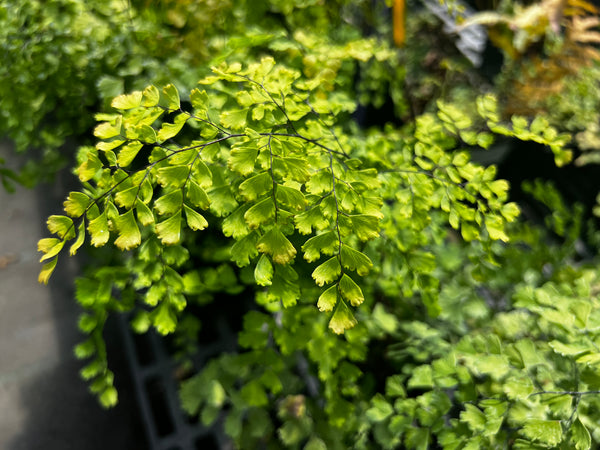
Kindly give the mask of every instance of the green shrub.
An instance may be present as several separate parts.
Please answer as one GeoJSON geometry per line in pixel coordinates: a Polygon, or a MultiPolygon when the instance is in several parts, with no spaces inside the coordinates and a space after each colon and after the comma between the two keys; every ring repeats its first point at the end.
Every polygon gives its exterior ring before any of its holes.
{"type": "Polygon", "coordinates": [[[110,99],[122,93],[151,83],[184,82],[191,83],[199,77],[199,72],[193,70],[192,57],[184,48],[175,55],[164,36],[167,31],[159,22],[150,20],[123,1],[85,1],[81,0],[25,1],[8,0],[0,5],[0,134],[11,139],[18,152],[30,151],[29,158],[18,181],[30,186],[43,179],[51,179],[54,173],[67,162],[73,164],[74,158],[68,152],[71,146],[64,146],[67,141],[80,145],[88,142],[94,123],[94,114],[110,104],[110,99]]]}

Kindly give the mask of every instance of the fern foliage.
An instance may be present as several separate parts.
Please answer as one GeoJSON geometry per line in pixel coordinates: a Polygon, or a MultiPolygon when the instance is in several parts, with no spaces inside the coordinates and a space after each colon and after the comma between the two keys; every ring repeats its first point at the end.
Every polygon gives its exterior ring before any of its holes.
{"type": "MultiPolygon", "coordinates": [[[[325,414],[336,427],[346,428],[356,406],[348,402],[359,391],[338,390],[332,380],[353,384],[360,379],[360,370],[352,361],[364,361],[368,335],[396,331],[399,324],[376,299],[382,293],[396,304],[419,302],[433,318],[442,312],[435,250],[445,226],[467,242],[478,242],[482,251],[480,264],[496,264],[492,243],[509,241],[507,225],[520,214],[517,205],[507,202],[508,183],[495,178],[495,169],[474,164],[464,146],[490,147],[496,133],[544,143],[554,148],[558,159],[563,153],[564,138],[545,123],[515,117],[510,125],[501,122],[493,96],[479,97],[471,115],[440,101],[436,113],[421,115],[413,128],[360,132],[347,120],[357,105],[347,96],[331,90],[322,72],[310,78],[268,57],[247,66],[220,64],[185,97],[171,84],[160,90],[154,86],[114,98],[114,113],[97,115],[96,146],[81,148],[77,173],[83,189],[70,193],[64,204],[66,214],[50,216],[47,229],[54,235],[38,242],[44,264],[39,281],[47,282],[63,250],[74,255],[87,240],[95,248],[111,244],[129,254],[124,264],[104,268],[81,280],[77,291],[82,305],[88,309],[80,325],[90,338],[76,348],[79,356],[93,358],[82,372],[106,406],[117,400],[100,335],[107,313],[143,306],[132,323],[140,333],[152,326],[162,335],[175,332],[188,304],[220,290],[239,291],[244,284],[254,285],[256,300],[264,311],[247,314],[239,344],[249,352],[217,360],[184,388],[184,406],[192,412],[205,403],[203,391],[211,398],[203,409],[203,420],[210,423],[236,387],[239,363],[252,372],[239,394],[245,403],[228,416],[228,433],[242,440],[242,422],[248,409],[265,407],[271,397],[285,394],[281,404],[294,403],[302,411],[303,397],[290,397],[289,388],[303,382],[289,371],[290,359],[299,350],[317,367],[320,380],[327,381],[325,414]],[[209,269],[191,265],[189,249],[207,232],[224,236],[220,254],[209,269]],[[372,315],[378,324],[373,330],[360,325],[360,317],[372,315]],[[220,272],[221,283],[208,281],[215,270],[220,272]],[[195,397],[187,395],[196,383],[202,386],[195,397]],[[274,347],[265,352],[271,334],[274,347]],[[222,370],[231,371],[231,385],[222,370]]],[[[383,421],[376,398],[365,416],[377,422],[383,421]]],[[[419,385],[425,365],[409,379],[409,388],[419,385]]],[[[308,423],[286,426],[311,429],[308,423]]],[[[292,443],[295,438],[282,436],[284,442],[292,443]]]]}
{"type": "MultiPolygon", "coordinates": [[[[420,40],[418,26],[434,27],[424,12],[402,24],[402,2],[396,2],[396,21],[381,25],[369,15],[371,2],[266,1],[166,1],[159,4],[140,0],[131,4],[175,32],[176,40],[156,43],[162,50],[184,45],[186,62],[195,66],[172,83],[137,84],[125,94],[115,91],[109,107],[95,114],[95,144],[80,147],[74,172],[81,184],[64,200],[64,212],[47,218],[48,236],[37,243],[44,264],[38,279],[46,284],[63,256],[92,251],[96,264],[76,281],[76,298],[84,310],[78,325],[85,338],[75,349],[76,357],[88,361],[80,373],[106,408],[119,400],[103,339],[104,325],[110,314],[128,314],[135,333],[153,330],[178,342],[181,355],[194,351],[199,328],[214,319],[204,306],[243,311],[234,352],[214,356],[200,367],[178,360],[191,375],[179,385],[182,408],[207,425],[220,419],[237,448],[367,449],[372,448],[591,448],[599,442],[598,272],[594,261],[581,260],[582,209],[565,204],[550,183],[530,183],[523,190],[551,212],[544,227],[521,219],[519,206],[509,200],[509,182],[498,178],[495,165],[482,166],[470,158],[507,139],[546,145],[559,167],[571,163],[570,136],[555,127],[551,115],[516,115],[506,108],[504,93],[520,94],[519,88],[494,94],[448,84],[469,79],[464,62],[428,45],[441,39],[431,33],[420,40]],[[360,127],[357,122],[366,107],[385,107],[390,100],[392,114],[376,127],[360,127]],[[365,38],[350,12],[359,10],[381,34],[365,38]],[[401,50],[390,45],[404,24],[401,50]],[[184,87],[200,71],[203,77],[194,88],[184,87]],[[268,17],[270,29],[258,25],[261,17],[268,17]]],[[[544,64],[594,56],[589,44],[595,40],[592,6],[577,0],[561,3],[551,0],[507,14],[481,16],[470,21],[493,24],[506,34],[503,43],[515,51],[509,87],[524,83],[545,90],[541,69],[530,81],[526,74],[527,54],[558,25],[565,26],[564,40],[543,54],[544,64]]]]}
{"type": "MultiPolygon", "coordinates": [[[[485,169],[469,162],[468,152],[453,150],[459,137],[472,144],[490,145],[491,133],[471,131],[472,119],[451,106],[440,103],[438,115],[424,115],[418,122],[412,142],[390,128],[385,135],[372,133],[362,137],[346,135],[338,120],[354,110],[354,102],[338,94],[323,102],[322,79],[300,79],[300,74],[267,58],[244,69],[238,64],[214,68],[214,74],[199,82],[213,90],[195,89],[189,95],[189,110],[184,109],[177,89],[171,84],[160,91],[155,86],[115,98],[112,104],[120,113],[99,115],[95,135],[102,140],[95,148],[82,147],[77,172],[86,189],[71,193],[65,203],[66,216],[50,216],[47,227],[56,237],[41,240],[39,247],[47,262],[39,279],[46,282],[60,252],[70,240],[69,254],[75,254],[88,235],[92,246],[102,246],[111,241],[122,250],[132,250],[151,240],[160,246],[180,245],[187,234],[204,230],[217,219],[223,234],[232,239],[231,258],[241,268],[256,260],[255,281],[286,307],[296,303],[301,292],[294,285],[296,256],[315,266],[311,276],[318,286],[326,288],[318,301],[319,309],[333,313],[330,325],[339,334],[355,323],[351,310],[365,299],[355,279],[368,275],[374,263],[364,252],[372,240],[391,239],[406,261],[420,272],[425,256],[408,251],[430,223],[429,210],[439,209],[466,240],[485,238],[508,240],[503,227],[517,216],[516,204],[506,204],[507,182],[495,180],[493,167],[485,169]],[[394,236],[393,229],[407,229],[407,237],[394,236]]],[[[485,96],[479,102],[480,112],[490,127],[501,133],[511,130],[496,123],[494,98],[485,96]]],[[[561,146],[548,128],[522,123],[526,137],[561,146]]]]}

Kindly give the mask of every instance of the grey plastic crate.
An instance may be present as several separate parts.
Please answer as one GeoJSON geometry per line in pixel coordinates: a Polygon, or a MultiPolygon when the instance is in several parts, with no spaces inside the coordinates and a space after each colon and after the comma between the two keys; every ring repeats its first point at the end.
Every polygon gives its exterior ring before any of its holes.
{"type": "MultiPolygon", "coordinates": [[[[178,365],[170,352],[166,340],[153,330],[141,335],[134,333],[129,324],[132,315],[120,315],[119,326],[132,378],[136,398],[144,427],[149,450],[190,450],[233,449],[233,446],[222,430],[222,420],[218,420],[210,427],[206,427],[187,416],[180,406],[178,394],[178,365]]],[[[225,318],[217,318],[211,321],[211,341],[202,344],[197,354],[193,355],[195,368],[199,370],[210,357],[226,351],[233,351],[236,347],[236,336],[225,318]]]]}

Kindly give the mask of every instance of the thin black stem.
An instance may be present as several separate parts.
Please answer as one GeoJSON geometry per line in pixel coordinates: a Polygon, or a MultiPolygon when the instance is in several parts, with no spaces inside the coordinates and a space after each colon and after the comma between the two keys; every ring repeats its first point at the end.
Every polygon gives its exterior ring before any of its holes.
{"type": "Polygon", "coordinates": [[[552,395],[565,396],[563,395],[578,396],[589,395],[600,394],[600,390],[593,390],[591,391],[542,391],[533,393],[529,395],[530,397],[538,395],[546,395],[544,394],[552,395]]]}

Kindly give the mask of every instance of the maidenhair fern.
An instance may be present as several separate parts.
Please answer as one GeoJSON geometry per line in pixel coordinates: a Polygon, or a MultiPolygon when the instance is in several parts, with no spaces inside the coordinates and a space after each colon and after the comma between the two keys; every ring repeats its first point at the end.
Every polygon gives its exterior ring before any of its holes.
{"type": "MultiPolygon", "coordinates": [[[[509,183],[497,177],[496,167],[476,165],[470,157],[512,139],[547,145],[558,167],[571,163],[571,132],[584,150],[597,148],[598,17],[596,7],[582,0],[546,0],[526,6],[504,2],[496,10],[469,18],[461,25],[487,24],[489,41],[505,53],[505,63],[490,86],[460,53],[437,19],[424,9],[404,17],[404,1],[339,0],[111,1],[57,0],[53,2],[7,0],[0,8],[0,34],[6,38],[0,105],[6,134],[22,149],[38,146],[50,163],[67,136],[79,144],[75,172],[80,184],[64,201],[64,212],[47,219],[50,236],[38,242],[44,264],[39,280],[47,284],[62,255],[90,251],[92,264],[76,282],[75,298],[83,309],[78,325],[84,336],[74,354],[86,362],[80,373],[105,408],[119,401],[104,339],[106,320],[124,313],[135,333],[158,332],[176,347],[174,359],[187,373],[180,385],[181,407],[207,425],[219,419],[237,448],[365,449],[370,448],[590,448],[600,442],[599,280],[596,260],[580,241],[585,229],[591,242],[600,242],[592,224],[583,224],[583,207],[567,205],[549,182],[524,184],[523,191],[551,213],[543,225],[529,223],[509,197],[509,183]],[[232,318],[238,345],[196,367],[186,357],[198,349],[198,328],[210,326],[215,311],[232,318]]],[[[28,168],[17,176],[0,158],[0,180],[6,187],[55,172],[49,163],[28,168]]],[[[578,157],[579,164],[599,159],[591,150],[578,157]]],[[[448,10],[459,14],[460,4],[451,0],[448,10]]]]}
{"type": "MultiPolygon", "coordinates": [[[[390,229],[410,229],[414,239],[429,223],[428,211],[434,208],[445,212],[451,226],[460,230],[465,240],[478,239],[485,233],[493,239],[508,240],[503,226],[517,215],[516,205],[505,203],[508,183],[494,179],[493,166],[485,170],[469,162],[468,152],[447,152],[456,146],[456,134],[469,143],[489,145],[491,134],[470,132],[471,121],[467,116],[440,103],[439,117],[426,114],[417,123],[414,142],[404,140],[400,133],[391,131],[385,135],[349,135],[339,121],[354,109],[354,103],[336,93],[325,101],[320,79],[302,79],[298,72],[276,64],[270,57],[245,69],[238,65],[216,67],[213,75],[199,82],[210,87],[210,91],[195,89],[189,94],[189,107],[183,106],[176,88],[170,84],[161,91],[154,87],[115,98],[112,104],[120,113],[99,115],[95,135],[102,140],[95,148],[83,148],[77,173],[86,188],[70,194],[65,204],[66,216],[50,216],[47,228],[58,237],[43,239],[39,245],[46,263],[39,280],[47,281],[66,242],[73,240],[68,253],[75,254],[88,233],[92,246],[103,246],[114,236],[114,246],[128,251],[153,238],[159,247],[180,244],[186,233],[203,231],[210,224],[205,216],[220,219],[221,232],[232,239],[231,258],[241,267],[255,263],[255,280],[275,299],[291,307],[298,299],[296,257],[299,252],[308,263],[316,263],[311,278],[324,289],[318,301],[319,309],[333,313],[329,327],[340,333],[356,323],[351,310],[364,300],[358,280],[369,273],[374,263],[363,251],[367,242],[377,238],[391,241],[401,255],[409,244],[390,229]]],[[[547,128],[539,135],[534,127],[526,132],[539,141],[549,134],[547,128]]],[[[409,263],[418,266],[422,257],[412,253],[404,255],[409,263]]],[[[490,115],[486,119],[493,130],[508,133],[508,128],[500,129],[490,115]]],[[[494,108],[493,98],[481,98],[481,108],[494,108]]],[[[167,303],[180,304],[166,296],[160,305],[167,303]]]]}
{"type": "MultiPolygon", "coordinates": [[[[220,66],[183,100],[173,84],[160,90],[153,86],[115,98],[111,105],[118,112],[98,115],[97,146],[81,148],[77,173],[82,183],[81,191],[70,193],[64,204],[66,215],[50,216],[47,227],[55,236],[39,241],[45,264],[38,279],[47,282],[64,248],[73,256],[88,238],[92,246],[112,245],[131,254],[124,266],[101,269],[78,283],[79,302],[89,310],[81,329],[91,337],[77,348],[78,356],[94,358],[81,374],[95,382],[93,390],[101,393],[107,406],[116,400],[100,332],[109,310],[130,311],[139,300],[146,308],[137,315],[132,325],[142,333],[152,325],[162,334],[172,333],[190,298],[240,285],[232,271],[232,284],[210,288],[205,272],[188,264],[190,239],[197,233],[222,233],[228,240],[229,260],[240,268],[251,267],[258,302],[272,311],[310,305],[326,315],[330,328],[337,334],[356,326],[355,310],[365,301],[364,286],[380,285],[389,290],[394,284],[406,296],[418,294],[432,316],[439,313],[435,258],[428,249],[433,216],[438,215],[468,241],[509,240],[504,227],[518,215],[516,204],[506,203],[508,183],[495,179],[495,170],[474,165],[458,143],[487,147],[494,141],[491,131],[546,143],[560,151],[563,140],[548,128],[515,119],[511,128],[500,124],[491,95],[479,98],[476,118],[440,102],[438,113],[421,116],[412,132],[390,129],[380,132],[359,133],[348,120],[356,105],[343,94],[332,92],[318,75],[310,79],[268,57],[245,68],[238,64],[220,66]],[[478,131],[473,123],[483,122],[489,131],[478,131]],[[372,270],[378,275],[364,284],[372,270]]],[[[223,271],[233,269],[224,258],[220,263],[223,271]]]]}

